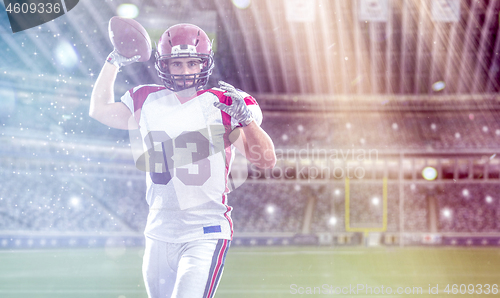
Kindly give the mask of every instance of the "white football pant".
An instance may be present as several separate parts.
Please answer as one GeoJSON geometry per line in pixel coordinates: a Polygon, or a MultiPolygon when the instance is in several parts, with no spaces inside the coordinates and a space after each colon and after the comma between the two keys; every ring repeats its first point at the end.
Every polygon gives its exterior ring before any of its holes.
{"type": "Polygon", "coordinates": [[[207,240],[200,240],[184,243],[169,243],[153,239],[146,237],[145,250],[143,261],[143,275],[147,292],[150,298],[213,298],[223,271],[225,257],[230,245],[230,240],[221,239],[207,240]]]}

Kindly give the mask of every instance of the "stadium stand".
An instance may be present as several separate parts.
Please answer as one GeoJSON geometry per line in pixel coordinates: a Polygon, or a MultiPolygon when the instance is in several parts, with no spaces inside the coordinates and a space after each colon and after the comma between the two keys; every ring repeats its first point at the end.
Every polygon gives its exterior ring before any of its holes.
{"type": "Polygon", "coordinates": [[[439,228],[441,232],[468,233],[477,233],[498,232],[500,228],[500,209],[497,196],[500,190],[500,186],[496,184],[479,185],[477,184],[447,184],[442,187],[441,191],[437,192],[436,196],[440,211],[439,218],[439,228]]]}
{"type": "MultiPolygon", "coordinates": [[[[500,206],[497,202],[500,189],[496,182],[500,177],[500,161],[496,154],[500,138],[500,122],[496,110],[478,109],[472,110],[432,109],[432,104],[411,102],[416,111],[373,110],[326,111],[318,113],[265,111],[263,127],[273,139],[277,149],[284,153],[289,149],[299,150],[374,149],[377,153],[375,160],[356,161],[365,176],[350,180],[350,227],[379,227],[383,221],[382,177],[388,177],[386,235],[404,233],[421,238],[420,234],[465,235],[486,233],[495,234],[500,230],[500,206]],[[437,181],[425,181],[420,173],[425,165],[433,165],[439,170],[437,181]]],[[[19,112],[2,121],[0,168],[0,233],[98,233],[133,234],[140,238],[145,225],[148,209],[145,199],[144,173],[135,169],[131,158],[127,132],[105,128],[87,119],[78,106],[68,116],[56,121],[51,120],[62,117],[59,108],[40,116],[35,109],[25,115],[19,112]]],[[[248,235],[344,235],[346,231],[345,189],[344,178],[298,171],[325,165],[324,161],[306,157],[282,154],[276,169],[270,174],[251,172],[248,180],[229,195],[229,205],[233,207],[233,218],[236,238],[248,235]]],[[[325,166],[338,166],[336,162],[325,166]]]]}
{"type": "Polygon", "coordinates": [[[16,174],[2,172],[0,176],[3,182],[0,189],[0,230],[7,231],[17,230],[22,231],[67,232],[115,232],[126,231],[126,227],[109,212],[94,200],[88,189],[69,179],[63,179],[52,176],[16,174]]]}
{"type": "Polygon", "coordinates": [[[394,149],[401,150],[459,150],[492,148],[497,148],[500,140],[500,123],[495,112],[485,111],[479,112],[475,111],[470,113],[458,112],[427,113],[391,112],[383,112],[319,113],[315,114],[301,113],[291,117],[285,114],[266,113],[263,127],[270,135],[278,146],[290,147],[298,144],[334,148],[376,148],[382,150],[394,149]]]}
{"type": "Polygon", "coordinates": [[[262,183],[253,183],[249,182],[238,188],[230,194],[229,201],[229,205],[233,206],[232,216],[236,233],[254,232],[259,232],[300,233],[303,224],[304,212],[308,198],[315,195],[315,191],[309,187],[295,187],[290,184],[286,184],[274,183],[270,184],[262,183]]]}

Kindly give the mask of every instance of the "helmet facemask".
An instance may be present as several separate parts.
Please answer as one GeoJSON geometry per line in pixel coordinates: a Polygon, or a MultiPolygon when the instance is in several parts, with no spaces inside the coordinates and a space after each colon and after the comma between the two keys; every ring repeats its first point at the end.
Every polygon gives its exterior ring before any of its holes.
{"type": "Polygon", "coordinates": [[[214,67],[214,63],[212,55],[199,53],[179,53],[163,55],[160,56],[158,52],[156,52],[156,60],[155,67],[158,73],[158,75],[167,89],[174,91],[181,91],[190,88],[195,87],[196,90],[200,90],[204,85],[206,85],[214,67]],[[175,58],[195,58],[200,60],[201,66],[200,72],[193,74],[171,74],[168,66],[169,60],[174,59],[175,58]],[[193,82],[192,84],[188,84],[189,82],[193,82]]]}

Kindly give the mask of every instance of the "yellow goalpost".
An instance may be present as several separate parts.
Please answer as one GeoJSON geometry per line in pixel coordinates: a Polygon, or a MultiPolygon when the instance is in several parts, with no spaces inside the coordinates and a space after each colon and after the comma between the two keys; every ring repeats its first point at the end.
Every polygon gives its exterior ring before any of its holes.
{"type": "Polygon", "coordinates": [[[363,232],[366,238],[370,232],[382,232],[386,231],[387,227],[387,177],[383,177],[383,204],[382,227],[351,227],[350,218],[350,194],[349,187],[350,185],[349,178],[345,178],[345,227],[346,231],[351,232],[363,232]]]}

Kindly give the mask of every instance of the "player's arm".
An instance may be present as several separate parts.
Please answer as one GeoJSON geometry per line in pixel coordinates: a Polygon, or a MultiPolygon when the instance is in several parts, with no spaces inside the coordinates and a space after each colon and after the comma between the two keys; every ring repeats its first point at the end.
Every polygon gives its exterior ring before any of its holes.
{"type": "Polygon", "coordinates": [[[234,146],[253,164],[260,168],[273,168],[276,163],[276,157],[273,142],[267,133],[253,120],[249,125],[235,129],[231,133],[229,137],[234,146]]]}
{"type": "Polygon", "coordinates": [[[110,55],[102,68],[100,73],[97,79],[92,92],[89,112],[89,116],[108,126],[120,129],[137,129],[138,125],[132,116],[131,112],[127,106],[121,102],[115,102],[114,95],[114,86],[119,67],[132,63],[138,60],[141,56],[136,56],[130,59],[128,59],[120,55],[113,51],[110,55]]]}
{"type": "Polygon", "coordinates": [[[240,93],[232,86],[224,82],[219,82],[220,88],[226,91],[224,95],[232,97],[232,104],[229,106],[219,102],[214,103],[215,106],[228,114],[244,126],[236,129],[229,136],[231,143],[252,163],[261,168],[273,168],[276,162],[276,158],[274,148],[274,144],[269,136],[255,121],[251,112],[240,93]]]}

